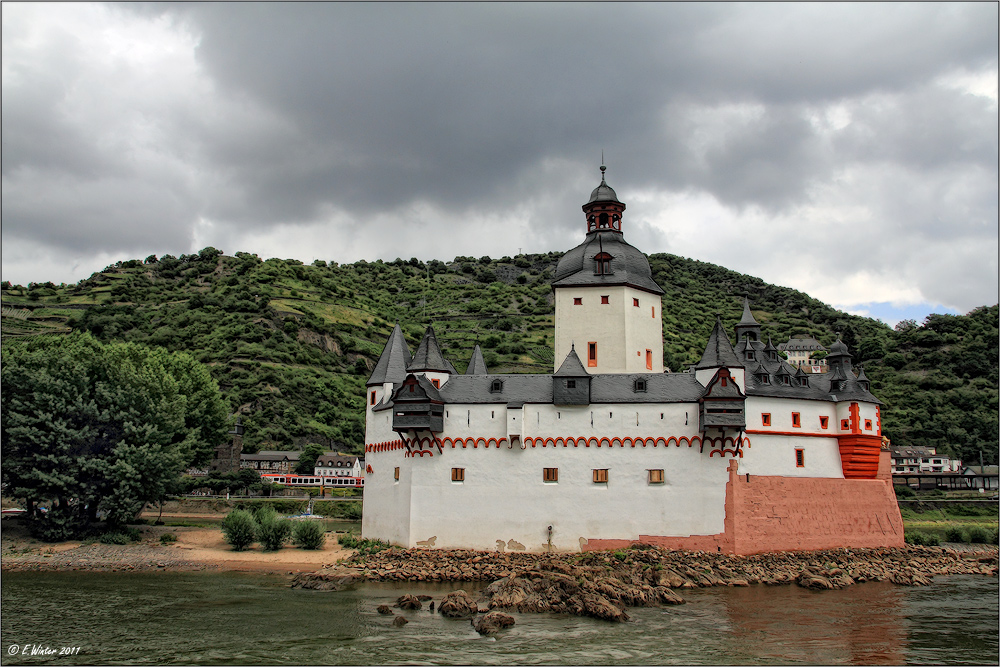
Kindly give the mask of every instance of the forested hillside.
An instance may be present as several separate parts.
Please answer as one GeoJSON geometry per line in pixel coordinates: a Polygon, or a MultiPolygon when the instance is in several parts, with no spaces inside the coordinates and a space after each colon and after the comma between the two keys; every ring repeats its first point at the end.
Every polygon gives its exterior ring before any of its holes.
{"type": "MultiPolygon", "coordinates": [[[[552,372],[553,306],[549,282],[560,253],[493,258],[458,257],[451,262],[417,260],[346,264],[267,259],[240,252],[231,257],[208,247],[197,254],[122,261],[74,285],[32,284],[26,287],[3,284],[3,337],[6,345],[16,337],[85,330],[100,339],[133,341],[189,352],[209,366],[233,408],[244,416],[246,450],[296,448],[312,441],[340,451],[360,452],[363,444],[364,384],[394,323],[399,322],[413,350],[428,322],[433,324],[446,355],[461,373],[478,342],[491,372],[552,372]]],[[[844,314],[802,293],[716,266],[667,254],[649,256],[655,279],[665,290],[663,314],[665,363],[676,372],[699,360],[717,313],[731,331],[741,313],[743,294],[751,298],[754,315],[777,344],[796,334],[809,334],[829,346],[839,332],[873,381],[873,391],[885,401],[883,424],[886,434],[897,443],[939,446],[939,450],[977,463],[980,448],[987,462],[997,462],[998,307],[980,308],[966,316],[931,316],[923,326],[905,322],[895,331],[875,320],[844,314]]]]}

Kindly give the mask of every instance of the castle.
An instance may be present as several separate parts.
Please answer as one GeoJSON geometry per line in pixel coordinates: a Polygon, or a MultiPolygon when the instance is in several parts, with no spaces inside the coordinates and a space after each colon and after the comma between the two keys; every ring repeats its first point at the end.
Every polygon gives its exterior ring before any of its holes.
{"type": "Polygon", "coordinates": [[[626,207],[605,180],[603,165],[601,182],[583,207],[586,223],[585,241],[560,258],[554,277],[556,367],[552,374],[490,374],[477,345],[463,375],[444,357],[430,326],[412,356],[397,323],[367,384],[363,536],[403,546],[541,551],[619,548],[639,541],[664,547],[737,553],[903,545],[903,526],[891,483],[888,452],[881,452],[880,404],[862,370],[855,376],[847,347],[839,340],[830,347],[827,374],[806,374],[786,362],[769,340],[765,344],[747,299],[732,342],[718,319],[699,363],[686,372],[664,372],[660,286],[653,280],[647,258],[623,239],[622,220],[626,207]]]}

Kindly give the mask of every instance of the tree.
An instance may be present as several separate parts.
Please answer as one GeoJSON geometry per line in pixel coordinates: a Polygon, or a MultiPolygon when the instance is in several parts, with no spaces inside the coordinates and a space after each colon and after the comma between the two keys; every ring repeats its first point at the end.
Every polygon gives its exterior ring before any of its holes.
{"type": "Polygon", "coordinates": [[[313,473],[318,457],[324,454],[324,449],[321,445],[313,443],[308,443],[304,448],[300,455],[299,460],[296,466],[296,473],[303,475],[309,475],[313,473]]]}
{"type": "Polygon", "coordinates": [[[52,502],[62,516],[72,516],[63,531],[50,537],[67,537],[95,518],[100,507],[112,523],[123,524],[134,518],[146,503],[162,500],[185,467],[206,461],[216,445],[227,437],[227,406],[206,370],[186,355],[129,343],[102,344],[88,334],[74,334],[64,337],[42,337],[6,342],[2,350],[2,394],[0,398],[0,434],[3,448],[2,479],[9,495],[26,499],[35,523],[44,530],[47,516],[34,513],[39,502],[52,502]]]}

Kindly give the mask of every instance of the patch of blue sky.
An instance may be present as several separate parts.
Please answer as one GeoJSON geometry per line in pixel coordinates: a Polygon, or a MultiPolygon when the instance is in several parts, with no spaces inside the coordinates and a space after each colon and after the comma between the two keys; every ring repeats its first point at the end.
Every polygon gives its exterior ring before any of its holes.
{"type": "Polygon", "coordinates": [[[922,324],[929,314],[962,314],[956,309],[927,302],[923,302],[915,304],[896,304],[889,302],[871,302],[842,307],[845,311],[852,314],[870,317],[879,320],[893,328],[901,320],[914,320],[918,325],[922,324]]]}

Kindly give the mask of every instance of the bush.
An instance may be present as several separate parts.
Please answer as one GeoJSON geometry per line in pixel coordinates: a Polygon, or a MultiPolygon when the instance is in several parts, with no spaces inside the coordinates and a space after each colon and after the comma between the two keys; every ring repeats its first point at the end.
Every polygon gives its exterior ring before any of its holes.
{"type": "Polygon", "coordinates": [[[277,511],[271,504],[263,504],[254,509],[253,514],[255,519],[258,524],[263,524],[277,519],[277,511]]]}
{"type": "Polygon", "coordinates": [[[314,550],[321,549],[325,543],[325,528],[319,521],[297,521],[292,530],[292,538],[294,543],[304,549],[314,550]]]}
{"type": "Polygon", "coordinates": [[[968,532],[968,539],[970,543],[981,544],[990,543],[992,535],[987,530],[980,526],[972,526],[968,532]]]}
{"type": "Polygon", "coordinates": [[[76,536],[80,533],[80,525],[78,513],[72,508],[61,508],[57,506],[51,508],[46,513],[32,517],[28,525],[30,533],[35,537],[46,542],[55,542],[64,541],[76,536]]]}
{"type": "Polygon", "coordinates": [[[894,487],[895,495],[898,497],[912,497],[916,495],[912,488],[906,485],[895,485],[894,487]]]}
{"type": "Polygon", "coordinates": [[[280,519],[276,517],[271,518],[267,518],[259,524],[257,532],[257,538],[262,546],[264,551],[276,551],[281,549],[288,540],[291,534],[292,529],[291,522],[287,519],[280,519]]]}
{"type": "Polygon", "coordinates": [[[118,531],[113,531],[111,532],[107,532],[100,536],[99,542],[103,544],[116,545],[122,545],[129,544],[131,541],[127,535],[118,531]]]}
{"type": "Polygon", "coordinates": [[[222,529],[225,540],[237,551],[245,550],[257,540],[257,522],[254,517],[249,511],[238,509],[230,512],[222,522],[222,529]]]}
{"type": "Polygon", "coordinates": [[[947,542],[962,543],[966,542],[966,535],[960,526],[950,526],[945,533],[945,539],[947,542]]]}
{"type": "Polygon", "coordinates": [[[939,537],[933,533],[927,533],[919,531],[912,531],[914,532],[904,534],[904,539],[906,543],[914,545],[935,546],[939,545],[940,541],[939,537]]]}
{"type": "Polygon", "coordinates": [[[338,535],[338,543],[346,548],[356,549],[359,555],[369,555],[390,548],[389,544],[380,540],[374,539],[359,539],[354,533],[351,532],[338,535]]]}
{"type": "Polygon", "coordinates": [[[167,544],[176,542],[177,538],[176,534],[172,533],[164,533],[159,537],[161,544],[167,544]]]}

